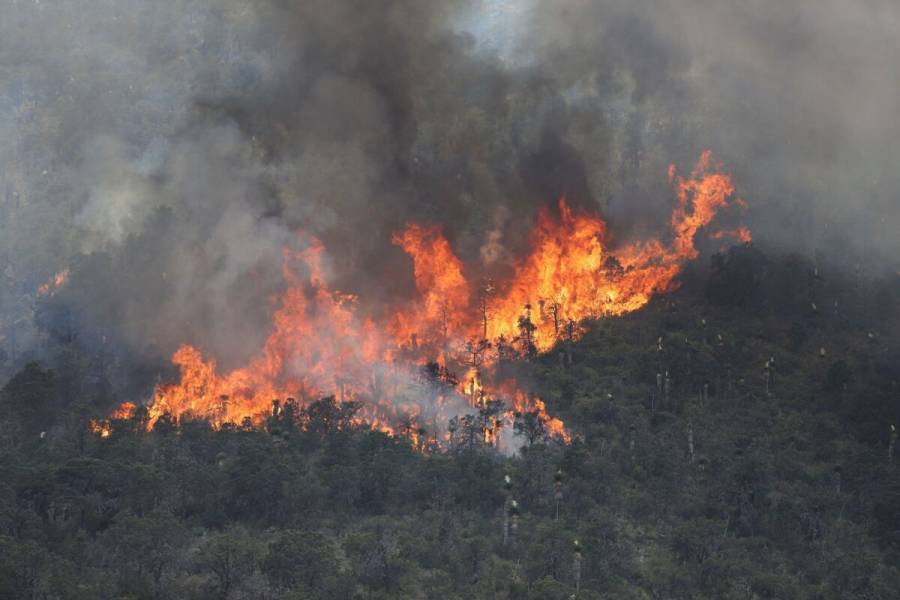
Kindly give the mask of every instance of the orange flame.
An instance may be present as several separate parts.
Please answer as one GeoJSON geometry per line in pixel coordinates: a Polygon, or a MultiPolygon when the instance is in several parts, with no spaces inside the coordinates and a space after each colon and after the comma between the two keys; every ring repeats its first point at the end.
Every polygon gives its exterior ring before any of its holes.
{"type": "MultiPolygon", "coordinates": [[[[294,397],[302,404],[328,394],[343,402],[356,399],[363,406],[358,420],[389,434],[406,436],[416,448],[440,444],[437,437],[451,417],[475,410],[481,413],[483,444],[497,447],[501,430],[513,423],[517,413],[534,413],[549,434],[566,442],[570,439],[562,421],[549,415],[543,401],[522,391],[515,381],[492,382],[492,366],[507,356],[532,356],[580,333],[579,323],[586,318],[619,315],[642,308],[655,294],[675,290],[682,265],[698,255],[693,238],[707,227],[735,192],[731,180],[705,151],[688,179],[678,176],[673,166],[668,171],[678,199],[670,219],[672,234],[668,242],[656,238],[611,248],[605,222],[598,215],[575,211],[561,198],[557,214],[543,210],[531,235],[531,251],[514,265],[512,278],[474,286],[465,278],[466,269],[439,228],[410,224],[391,240],[411,257],[418,296],[413,302],[395,308],[383,324],[363,314],[356,297],[329,288],[323,267],[324,247],[315,239],[304,250],[284,249],[283,274],[287,285],[273,318],[273,329],[259,356],[243,368],[220,374],[216,362],[191,346],[181,346],[171,359],[181,372],[179,382],[158,386],[148,407],[151,426],[162,414],[198,416],[216,423],[251,421],[259,423],[280,409],[272,401],[294,397]],[[460,380],[447,377],[442,389],[422,380],[421,367],[435,358],[445,373],[452,369],[466,372],[460,380]],[[508,409],[497,413],[495,400],[503,400],[508,409]]],[[[712,234],[750,240],[750,231],[743,227],[712,234]]]]}
{"type": "Polygon", "coordinates": [[[426,228],[410,223],[402,233],[395,233],[392,242],[414,258],[414,274],[417,288],[421,295],[420,301],[412,307],[394,313],[390,329],[393,337],[399,343],[416,338],[416,346],[426,338],[438,343],[433,350],[443,364],[446,359],[445,355],[450,335],[460,333],[464,327],[470,295],[470,289],[464,276],[462,263],[454,254],[450,245],[437,227],[426,228]]]}
{"type": "Polygon", "coordinates": [[[752,241],[752,235],[750,231],[747,227],[742,225],[736,228],[728,230],[722,230],[711,233],[710,236],[712,239],[719,240],[727,238],[733,238],[742,243],[748,243],[752,241]]]}
{"type": "Polygon", "coordinates": [[[135,414],[137,407],[134,403],[128,402],[124,402],[115,410],[110,415],[109,419],[92,419],[89,424],[89,430],[103,438],[109,437],[112,432],[112,421],[128,419],[132,418],[135,414]]]}
{"type": "MultiPolygon", "coordinates": [[[[622,314],[639,309],[655,294],[671,291],[677,286],[675,279],[685,262],[698,256],[693,240],[698,232],[709,225],[720,208],[726,207],[734,189],[729,176],[722,173],[708,151],[702,154],[689,179],[681,178],[670,166],[669,177],[676,189],[677,203],[671,216],[673,239],[668,244],[656,239],[633,243],[615,250],[609,249],[606,238],[607,224],[597,215],[575,214],[564,199],[559,200],[559,217],[542,210],[531,238],[531,253],[515,265],[514,275],[501,292],[494,293],[487,301],[488,318],[474,310],[453,311],[455,330],[467,338],[483,336],[477,330],[486,320],[487,339],[505,338],[533,344],[537,350],[546,351],[563,335],[577,335],[577,323],[586,318],[622,314]]],[[[447,264],[446,273],[459,274],[458,260],[450,253],[451,260],[434,260],[447,242],[443,238],[422,244],[419,226],[409,225],[402,239],[418,240],[402,246],[413,259],[419,291],[427,298],[451,297],[454,308],[471,305],[472,299],[463,282],[455,282],[452,297],[439,287],[441,270],[447,264]]],[[[737,236],[743,241],[750,241],[750,231],[742,226],[737,236]]],[[[420,324],[424,320],[417,316],[411,322],[420,324]]]]}

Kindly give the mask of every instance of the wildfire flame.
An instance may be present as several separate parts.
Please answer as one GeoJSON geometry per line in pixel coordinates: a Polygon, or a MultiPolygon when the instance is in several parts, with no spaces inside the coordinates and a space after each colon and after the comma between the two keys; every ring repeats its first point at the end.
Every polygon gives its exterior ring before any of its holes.
{"type": "Polygon", "coordinates": [[[109,437],[112,431],[111,421],[117,420],[130,419],[136,414],[137,407],[134,403],[128,402],[124,402],[114,411],[110,415],[108,419],[95,419],[90,421],[89,427],[91,431],[103,438],[109,437]]]}
{"type": "MultiPolygon", "coordinates": [[[[413,311],[398,312],[394,320],[395,337],[406,338],[418,331],[420,344],[424,342],[422,334],[435,331],[435,324],[450,330],[448,335],[470,340],[482,325],[485,339],[495,340],[501,337],[511,340],[523,335],[521,318],[525,316],[535,327],[530,340],[540,352],[550,349],[562,335],[571,335],[566,329],[586,318],[619,315],[639,309],[655,294],[669,292],[677,287],[675,280],[684,263],[699,255],[693,243],[696,234],[711,223],[719,209],[727,206],[734,189],[731,179],[714,163],[710,151],[702,154],[689,179],[681,177],[670,166],[669,177],[676,189],[677,201],[670,220],[674,236],[667,245],[657,239],[633,243],[613,251],[608,248],[606,223],[597,215],[575,214],[563,198],[559,202],[557,216],[548,210],[542,211],[531,237],[531,253],[516,265],[514,275],[505,286],[490,290],[484,306],[489,318],[471,309],[473,291],[462,275],[462,266],[438,230],[409,225],[402,235],[393,238],[413,259],[417,285],[423,299],[413,311]]],[[[722,232],[714,235],[732,234],[745,243],[752,240],[749,230],[743,226],[733,232],[722,232]]]]}
{"type": "MultiPolygon", "coordinates": [[[[512,278],[473,285],[440,228],[409,224],[391,240],[411,257],[418,296],[413,302],[397,307],[383,323],[363,314],[356,297],[329,288],[323,270],[324,245],[314,239],[305,250],[284,249],[283,274],[287,285],[273,318],[273,330],[258,357],[242,368],[220,374],[215,361],[187,344],[176,351],[171,361],[180,368],[180,382],[158,386],[148,407],[150,425],[167,413],[177,417],[189,414],[208,419],[218,424],[249,419],[257,423],[280,410],[276,399],[296,398],[302,404],[329,394],[341,401],[357,400],[362,408],[357,419],[387,433],[406,435],[417,448],[423,446],[423,434],[453,443],[454,418],[473,411],[485,445],[498,446],[500,430],[522,414],[533,414],[532,422],[563,441],[570,439],[562,421],[547,414],[545,402],[521,390],[515,381],[494,381],[493,366],[508,357],[532,356],[553,347],[559,340],[577,338],[583,319],[623,314],[643,307],[654,295],[676,289],[676,278],[684,264],[698,255],[693,238],[707,227],[735,193],[733,183],[707,151],[702,154],[690,177],[682,177],[670,166],[669,177],[678,198],[670,219],[672,234],[670,240],[651,239],[611,248],[603,218],[574,210],[561,198],[557,211],[543,210],[531,235],[531,251],[514,266],[512,278]],[[458,380],[450,375],[452,369],[466,374],[458,380]],[[449,438],[440,434],[451,424],[449,438]],[[432,377],[421,376],[430,368],[432,377]]],[[[750,231],[743,227],[710,234],[750,241],[750,231]]]]}

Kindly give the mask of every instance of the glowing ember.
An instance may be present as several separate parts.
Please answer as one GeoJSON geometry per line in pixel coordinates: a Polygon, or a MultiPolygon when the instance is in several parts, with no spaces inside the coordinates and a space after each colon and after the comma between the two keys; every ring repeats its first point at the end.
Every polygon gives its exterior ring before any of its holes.
{"type": "Polygon", "coordinates": [[[38,287],[37,292],[38,296],[45,296],[52,295],[67,282],[69,274],[69,269],[66,268],[56,274],[48,281],[38,287]]]}
{"type": "MultiPolygon", "coordinates": [[[[466,269],[438,228],[409,224],[392,241],[411,257],[418,295],[415,301],[395,308],[386,322],[380,323],[362,314],[355,297],[329,288],[322,271],[323,246],[315,240],[305,250],[284,249],[283,274],[288,286],[273,317],[273,330],[258,357],[245,367],[221,375],[215,361],[189,345],[180,347],[171,360],[180,368],[180,382],[158,386],[148,408],[150,426],[164,414],[193,415],[218,423],[250,421],[257,423],[281,413],[287,405],[305,406],[322,396],[335,395],[339,404],[354,400],[362,407],[355,420],[390,434],[406,436],[415,448],[459,444],[460,428],[467,423],[469,431],[480,431],[481,445],[498,446],[503,428],[569,441],[563,422],[548,415],[543,401],[522,391],[515,381],[493,381],[493,366],[503,358],[528,358],[553,347],[558,340],[578,337],[583,319],[623,314],[643,307],[653,295],[674,290],[681,266],[698,255],[693,238],[708,227],[720,209],[728,206],[735,187],[705,151],[689,178],[680,177],[671,166],[668,174],[678,197],[670,219],[671,240],[650,239],[615,248],[608,244],[606,224],[598,215],[574,212],[562,198],[556,211],[542,210],[531,236],[531,251],[514,266],[512,277],[502,282],[484,281],[474,286],[465,276],[466,269]],[[466,373],[460,380],[452,372],[466,373]]],[[[750,241],[750,231],[741,227],[710,235],[750,241]]]]}

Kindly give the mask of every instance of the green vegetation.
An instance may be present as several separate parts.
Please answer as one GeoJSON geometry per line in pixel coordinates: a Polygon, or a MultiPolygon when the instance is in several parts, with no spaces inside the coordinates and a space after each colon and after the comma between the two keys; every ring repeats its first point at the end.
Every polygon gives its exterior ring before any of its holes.
{"type": "Polygon", "coordinates": [[[683,288],[624,318],[593,321],[573,348],[502,366],[547,400],[549,410],[564,419],[574,439],[567,447],[534,435],[514,457],[478,448],[439,453],[416,452],[407,440],[348,426],[328,399],[300,411],[296,420],[273,419],[267,428],[236,426],[213,430],[205,422],[162,420],[147,433],[141,411],[131,419],[113,421],[105,439],[88,431],[96,400],[103,387],[78,381],[79,355],[53,368],[31,364],[7,383],[0,396],[3,412],[0,458],[0,598],[127,599],[503,598],[565,599],[588,598],[896,598],[900,585],[900,447],[890,461],[891,423],[900,424],[898,318],[900,283],[895,273],[865,281],[812,275],[812,265],[793,257],[774,261],[747,246],[716,257],[711,274],[686,273],[683,288]]]}

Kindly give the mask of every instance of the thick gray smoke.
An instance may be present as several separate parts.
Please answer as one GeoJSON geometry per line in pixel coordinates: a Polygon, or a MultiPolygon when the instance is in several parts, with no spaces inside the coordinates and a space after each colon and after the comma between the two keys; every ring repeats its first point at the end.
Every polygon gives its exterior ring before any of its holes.
{"type": "Polygon", "coordinates": [[[575,204],[596,207],[608,215],[620,240],[664,225],[671,199],[664,173],[672,161],[685,171],[706,147],[723,160],[751,207],[747,219],[761,243],[811,254],[831,251],[889,258],[900,250],[897,159],[900,141],[900,82],[900,10],[893,0],[727,2],[624,0],[509,1],[185,0],[154,2],[131,0],[5,0],[0,28],[0,342],[7,370],[40,345],[39,330],[75,330],[84,339],[115,344],[147,359],[164,360],[179,343],[194,343],[231,366],[256,353],[267,333],[273,295],[281,288],[281,247],[298,242],[298,229],[325,241],[336,287],[361,292],[373,304],[412,286],[408,259],[390,244],[391,232],[410,220],[442,224],[460,256],[502,269],[517,252],[538,208],[564,194],[575,204]],[[35,300],[34,289],[67,265],[71,280],[50,299],[35,300]]]}

